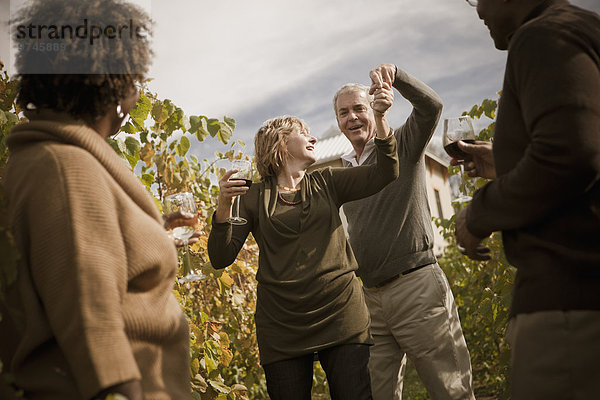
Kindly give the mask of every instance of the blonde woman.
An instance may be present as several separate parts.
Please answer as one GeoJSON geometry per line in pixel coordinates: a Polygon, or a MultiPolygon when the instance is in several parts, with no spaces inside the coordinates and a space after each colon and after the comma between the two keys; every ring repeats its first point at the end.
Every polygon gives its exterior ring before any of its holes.
{"type": "Polygon", "coordinates": [[[399,176],[396,143],[384,115],[394,99],[389,85],[376,91],[372,106],[376,111],[378,164],[350,169],[327,168],[308,173],[306,169],[315,162],[314,147],[316,139],[310,135],[308,126],[299,118],[288,116],[268,120],[259,129],[255,138],[255,159],[262,180],[249,188],[241,186],[243,181],[229,180],[235,171],[229,171],[219,183],[220,193],[208,245],[210,259],[215,268],[224,268],[234,261],[248,234],[252,232],[259,246],[258,297],[255,317],[261,362],[265,371],[269,396],[274,400],[310,399],[314,356],[316,352],[327,375],[332,399],[371,399],[370,384],[367,366],[371,341],[369,330],[369,318],[360,283],[355,275],[357,265],[345,236],[338,210],[343,203],[372,195],[399,176]],[[234,226],[224,221],[231,215],[232,198],[240,194],[240,214],[249,221],[246,225],[234,226]]]}

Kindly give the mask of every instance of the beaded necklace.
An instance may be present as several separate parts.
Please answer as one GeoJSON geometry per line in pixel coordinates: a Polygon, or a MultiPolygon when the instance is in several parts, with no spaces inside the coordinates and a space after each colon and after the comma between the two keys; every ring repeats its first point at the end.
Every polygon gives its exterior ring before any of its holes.
{"type": "Polygon", "coordinates": [[[281,189],[285,191],[293,193],[301,189],[299,188],[290,188],[282,185],[278,183],[277,186],[281,189]]]}
{"type": "Polygon", "coordinates": [[[281,193],[281,192],[278,191],[278,197],[280,201],[287,205],[293,206],[296,205],[300,204],[302,201],[301,199],[295,202],[288,201],[284,199],[281,193]]]}

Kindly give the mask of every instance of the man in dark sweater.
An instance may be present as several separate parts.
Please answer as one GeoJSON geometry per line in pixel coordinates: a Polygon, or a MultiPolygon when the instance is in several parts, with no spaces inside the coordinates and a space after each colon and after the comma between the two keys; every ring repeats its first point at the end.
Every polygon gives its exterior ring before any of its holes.
{"type": "Polygon", "coordinates": [[[600,198],[600,17],[596,14],[573,6],[564,0],[480,0],[476,11],[488,27],[497,48],[508,52],[504,84],[498,112],[493,146],[488,143],[460,146],[474,158],[465,166],[470,175],[496,178],[475,193],[472,204],[457,216],[456,233],[458,242],[469,257],[477,259],[482,256],[480,242],[494,231],[502,231],[507,260],[517,268],[517,272],[507,338],[512,347],[512,399],[597,399],[600,392],[600,198]]]}
{"type": "MultiPolygon", "coordinates": [[[[348,236],[359,266],[357,273],[363,282],[366,301],[371,318],[371,328],[374,344],[371,348],[369,365],[373,400],[400,400],[402,395],[402,384],[407,356],[412,360],[432,399],[472,400],[473,396],[470,358],[462,332],[455,303],[446,278],[436,261],[433,251],[433,232],[425,181],[424,152],[441,114],[442,103],[438,95],[424,83],[391,64],[384,64],[371,71],[372,92],[386,83],[391,85],[415,107],[404,125],[394,132],[398,145],[400,176],[377,194],[357,201],[347,203],[342,207],[348,221],[348,236]]],[[[376,163],[373,140],[375,132],[374,111],[370,105],[372,98],[366,85],[348,84],[339,89],[334,98],[334,107],[339,128],[353,145],[353,152],[342,157],[346,167],[376,163]]]]}

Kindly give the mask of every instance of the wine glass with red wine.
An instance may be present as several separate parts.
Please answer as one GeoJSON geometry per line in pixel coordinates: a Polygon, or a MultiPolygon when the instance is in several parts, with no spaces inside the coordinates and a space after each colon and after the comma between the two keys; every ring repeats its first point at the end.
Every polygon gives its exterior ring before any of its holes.
{"type": "MultiPolygon", "coordinates": [[[[250,188],[252,181],[252,163],[247,160],[236,159],[234,160],[222,159],[216,161],[215,166],[217,177],[221,179],[225,173],[231,170],[236,170],[233,176],[230,177],[229,180],[241,180],[245,182],[244,186],[250,188]]],[[[234,197],[234,206],[232,216],[226,220],[234,225],[244,225],[248,221],[239,215],[239,196],[234,197]]]]}
{"type": "MultiPolygon", "coordinates": [[[[446,152],[453,158],[460,161],[471,161],[471,156],[461,150],[458,146],[458,141],[462,140],[463,142],[470,143],[474,143],[476,139],[474,130],[471,118],[467,116],[448,118],[444,119],[443,132],[443,145],[446,152]]],[[[468,195],[466,191],[464,171],[462,164],[460,165],[461,181],[461,195],[455,199],[454,202],[462,203],[470,201],[472,197],[468,195]]]]}

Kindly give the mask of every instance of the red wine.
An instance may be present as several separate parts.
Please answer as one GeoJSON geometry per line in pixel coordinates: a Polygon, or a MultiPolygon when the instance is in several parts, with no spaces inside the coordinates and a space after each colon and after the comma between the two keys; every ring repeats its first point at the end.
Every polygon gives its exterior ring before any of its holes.
{"type": "Polygon", "coordinates": [[[250,188],[252,183],[252,180],[240,178],[232,177],[231,180],[238,180],[246,182],[243,184],[245,185],[240,185],[240,187],[246,187],[250,188]]]}
{"type": "MultiPolygon", "coordinates": [[[[445,146],[444,145],[444,150],[453,158],[457,160],[471,160],[471,156],[461,150],[460,149],[457,142],[452,142],[445,146]]],[[[468,139],[466,140],[462,140],[463,142],[472,144],[475,143],[475,140],[468,139]]]]}

